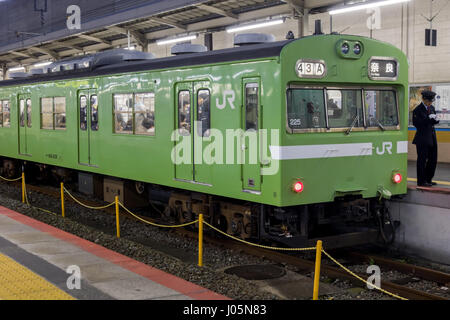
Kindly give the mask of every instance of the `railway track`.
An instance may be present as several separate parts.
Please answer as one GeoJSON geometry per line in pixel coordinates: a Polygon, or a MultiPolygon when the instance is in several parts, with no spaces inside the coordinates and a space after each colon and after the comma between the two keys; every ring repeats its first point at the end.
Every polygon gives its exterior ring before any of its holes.
{"type": "MultiPolygon", "coordinates": [[[[315,265],[314,261],[307,260],[296,256],[271,250],[251,246],[227,239],[216,238],[205,235],[204,241],[212,245],[228,249],[239,251],[247,254],[265,258],[278,263],[287,264],[295,267],[303,272],[313,272],[315,265]]],[[[374,255],[352,252],[347,254],[348,258],[354,261],[364,262],[371,261],[381,266],[409,274],[413,274],[422,279],[432,281],[444,285],[450,285],[450,274],[445,273],[430,269],[400,262],[374,255]]],[[[405,298],[412,300],[449,300],[444,297],[418,290],[390,281],[381,281],[381,287],[390,292],[405,298]]],[[[321,269],[321,274],[331,278],[351,281],[355,286],[361,286],[362,282],[343,270],[323,263],[321,269]]],[[[28,192],[32,191],[47,195],[53,198],[59,199],[60,193],[41,186],[31,185],[27,185],[28,192]]],[[[182,228],[174,230],[180,235],[194,239],[198,239],[198,233],[182,228]]],[[[88,205],[97,206],[104,204],[103,202],[83,199],[82,201],[88,205]]],[[[112,207],[101,210],[115,215],[115,209],[112,207]]],[[[143,218],[157,223],[161,221],[141,216],[143,218]]],[[[367,278],[367,274],[357,274],[363,278],[367,278]]],[[[20,188],[20,183],[12,183],[20,188]]],[[[65,201],[73,201],[68,196],[65,201]]],[[[129,218],[134,218],[132,216],[122,213],[129,218]]]]}
{"type": "MultiPolygon", "coordinates": [[[[262,256],[275,262],[292,265],[303,271],[308,271],[313,272],[315,267],[314,261],[304,259],[287,254],[265,249],[248,246],[226,240],[225,241],[208,237],[204,237],[204,240],[211,244],[221,246],[228,249],[239,250],[248,254],[259,256],[262,256]]],[[[411,300],[449,300],[443,297],[414,289],[388,281],[381,281],[381,287],[390,292],[411,300]]],[[[350,281],[356,285],[359,286],[363,283],[342,269],[322,264],[321,269],[321,274],[333,278],[350,281]]],[[[186,230],[178,230],[179,233],[183,233],[195,239],[197,238],[197,234],[186,230]]],[[[430,274],[429,278],[436,271],[429,269],[421,268],[421,274],[430,274]]],[[[359,274],[357,275],[363,278],[367,278],[367,274],[359,274]]],[[[442,274],[448,277],[450,277],[448,274],[442,274]]]]}

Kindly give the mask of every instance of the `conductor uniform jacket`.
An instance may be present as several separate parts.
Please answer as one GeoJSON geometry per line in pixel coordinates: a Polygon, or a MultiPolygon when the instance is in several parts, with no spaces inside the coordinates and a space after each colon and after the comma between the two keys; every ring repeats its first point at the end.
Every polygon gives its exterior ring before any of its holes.
{"type": "Polygon", "coordinates": [[[428,111],[426,106],[422,102],[413,112],[413,124],[417,129],[413,144],[419,145],[425,147],[431,147],[437,145],[436,132],[434,126],[440,122],[438,120],[428,118],[430,114],[436,114],[435,108],[431,105],[428,111]]]}

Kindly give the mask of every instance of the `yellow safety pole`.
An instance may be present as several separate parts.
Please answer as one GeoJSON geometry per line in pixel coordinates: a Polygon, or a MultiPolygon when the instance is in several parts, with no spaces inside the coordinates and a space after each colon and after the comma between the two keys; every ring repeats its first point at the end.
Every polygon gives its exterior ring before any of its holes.
{"type": "Polygon", "coordinates": [[[198,264],[199,268],[203,266],[203,214],[199,214],[199,238],[198,236],[199,241],[198,264]]]}
{"type": "Polygon", "coordinates": [[[65,215],[65,209],[64,192],[64,185],[62,181],[61,184],[61,204],[62,216],[64,219],[65,215]]]}
{"type": "Polygon", "coordinates": [[[25,174],[26,173],[22,172],[22,203],[25,203],[25,174]]]}
{"type": "Polygon", "coordinates": [[[315,272],[314,275],[314,283],[313,300],[318,300],[319,298],[319,290],[320,276],[321,260],[322,246],[322,242],[323,241],[319,240],[317,241],[316,252],[315,272]]]}
{"type": "Polygon", "coordinates": [[[119,197],[117,196],[115,196],[115,200],[116,214],[116,224],[117,234],[117,238],[120,238],[120,229],[119,212],[119,197]]]}

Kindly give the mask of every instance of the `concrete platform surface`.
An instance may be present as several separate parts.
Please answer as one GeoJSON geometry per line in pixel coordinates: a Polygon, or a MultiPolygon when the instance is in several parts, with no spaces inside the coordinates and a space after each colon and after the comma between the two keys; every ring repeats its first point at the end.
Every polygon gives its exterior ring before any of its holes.
{"type": "Polygon", "coordinates": [[[450,265],[450,189],[440,188],[417,188],[411,185],[408,189],[408,194],[400,199],[396,199],[390,202],[390,210],[393,221],[399,221],[400,225],[396,233],[397,236],[394,245],[402,252],[433,261],[438,263],[450,265]]]}
{"type": "Polygon", "coordinates": [[[0,292],[0,300],[5,299],[19,300],[24,299],[52,300],[56,297],[63,299],[75,298],[81,300],[146,300],[150,299],[159,300],[228,300],[228,298],[172,275],[85,240],[6,208],[0,206],[0,262],[5,261],[2,265],[5,275],[1,281],[6,284],[18,282],[17,273],[26,274],[19,279],[33,279],[29,284],[23,280],[23,289],[13,289],[15,286],[3,286],[4,290],[0,292]]]}
{"type": "MultiPolygon", "coordinates": [[[[450,164],[446,163],[438,163],[433,181],[439,184],[435,187],[442,188],[450,188],[450,164]]],[[[408,161],[408,182],[416,184],[417,182],[417,163],[414,161],[408,161]]]]}

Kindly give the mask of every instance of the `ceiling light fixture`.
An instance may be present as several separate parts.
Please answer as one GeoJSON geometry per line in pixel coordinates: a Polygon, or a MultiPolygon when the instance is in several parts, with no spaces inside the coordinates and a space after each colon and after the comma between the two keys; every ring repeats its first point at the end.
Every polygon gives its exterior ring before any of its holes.
{"type": "Polygon", "coordinates": [[[408,2],[411,0],[388,0],[384,1],[381,1],[373,2],[365,4],[357,5],[353,6],[336,8],[329,11],[329,14],[332,15],[341,14],[355,11],[373,8],[402,3],[408,2]]]}
{"type": "Polygon", "coordinates": [[[41,67],[47,66],[53,63],[50,61],[46,62],[38,63],[32,66],[37,68],[41,67]]]}
{"type": "Polygon", "coordinates": [[[160,40],[156,41],[157,45],[163,45],[170,44],[174,43],[183,42],[196,39],[199,36],[197,35],[192,35],[183,37],[168,39],[160,40]]]}
{"type": "Polygon", "coordinates": [[[252,24],[233,26],[225,29],[229,33],[233,33],[248,30],[276,25],[278,25],[284,23],[284,19],[276,19],[272,20],[269,20],[262,22],[252,24]]]}
{"type": "Polygon", "coordinates": [[[11,72],[14,72],[25,71],[25,68],[23,67],[14,67],[16,68],[12,68],[7,71],[11,72]]]}

